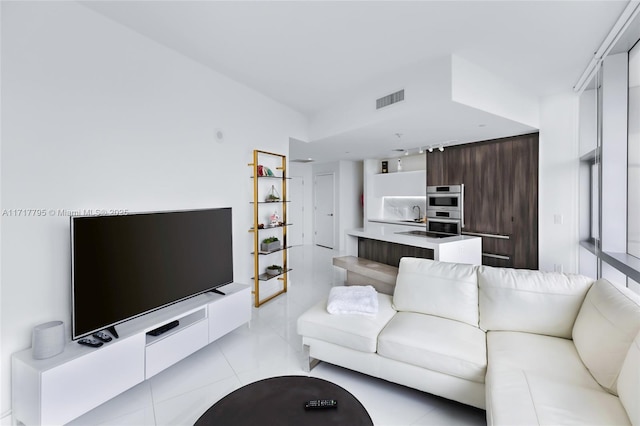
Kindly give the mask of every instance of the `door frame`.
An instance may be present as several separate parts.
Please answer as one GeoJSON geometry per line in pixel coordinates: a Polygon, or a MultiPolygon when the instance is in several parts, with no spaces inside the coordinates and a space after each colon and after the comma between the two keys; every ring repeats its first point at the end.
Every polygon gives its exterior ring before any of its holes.
{"type": "Polygon", "coordinates": [[[332,183],[331,188],[331,195],[333,203],[333,217],[331,235],[332,235],[333,245],[330,249],[334,249],[336,244],[336,213],[335,215],[336,206],[335,174],[334,172],[320,172],[313,175],[314,186],[313,207],[314,218],[313,244],[321,247],[330,248],[323,245],[319,245],[317,242],[317,224],[318,220],[317,209],[317,178],[320,176],[331,176],[332,183]]]}

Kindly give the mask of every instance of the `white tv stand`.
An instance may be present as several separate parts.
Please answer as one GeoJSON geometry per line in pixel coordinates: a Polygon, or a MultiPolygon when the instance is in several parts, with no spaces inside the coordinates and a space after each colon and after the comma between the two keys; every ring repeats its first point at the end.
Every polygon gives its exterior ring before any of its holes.
{"type": "Polygon", "coordinates": [[[233,283],[218,289],[227,295],[209,292],[183,301],[126,322],[117,326],[117,331],[120,337],[97,348],[80,345],[76,342],[69,342],[62,353],[54,357],[42,360],[33,359],[31,348],[12,355],[12,403],[13,423],[29,425],[67,423],[174,364],[243,324],[248,323],[251,317],[251,291],[248,285],[233,283]],[[174,320],[180,321],[178,326],[158,336],[150,336],[145,333],[174,320]],[[108,374],[98,376],[96,372],[108,368],[108,374]]]}

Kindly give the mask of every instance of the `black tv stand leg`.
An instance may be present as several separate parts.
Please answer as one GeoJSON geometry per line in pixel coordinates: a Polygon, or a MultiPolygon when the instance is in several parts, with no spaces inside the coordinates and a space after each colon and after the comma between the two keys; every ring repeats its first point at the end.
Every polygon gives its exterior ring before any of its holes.
{"type": "Polygon", "coordinates": [[[212,289],[214,290],[210,290],[214,293],[222,295],[226,295],[227,294],[217,289],[212,289]]]}
{"type": "Polygon", "coordinates": [[[115,328],[115,326],[111,326],[106,329],[106,330],[110,332],[113,336],[115,339],[119,338],[119,336],[115,328]]]}

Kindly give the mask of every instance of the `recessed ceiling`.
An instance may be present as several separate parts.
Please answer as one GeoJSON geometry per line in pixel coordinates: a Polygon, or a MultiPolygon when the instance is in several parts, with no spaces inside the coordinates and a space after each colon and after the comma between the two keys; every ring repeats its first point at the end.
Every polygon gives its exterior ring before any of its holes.
{"type": "MultiPolygon", "coordinates": [[[[428,59],[454,54],[483,68],[535,97],[543,97],[571,89],[628,1],[477,1],[265,1],[255,2],[233,1],[90,1],[82,4],[176,51],[256,90],[306,115],[311,123],[316,115],[333,107],[381,77],[428,59]]],[[[475,140],[513,132],[526,132],[531,128],[508,120],[493,119],[492,124],[482,128],[477,127],[479,116],[468,111],[464,114],[449,106],[444,106],[456,115],[447,118],[438,129],[429,129],[429,135],[411,134],[426,131],[413,123],[415,117],[404,117],[393,123],[380,124],[306,144],[292,144],[290,155],[306,158],[318,150],[326,153],[321,159],[344,158],[344,151],[349,151],[353,157],[362,156],[358,148],[366,142],[365,138],[388,139],[398,131],[419,144],[436,135],[455,140],[455,128],[475,125],[475,140]],[[326,144],[323,149],[310,148],[313,144],[326,144]],[[349,149],[338,149],[341,143],[350,143],[349,149]]]]}

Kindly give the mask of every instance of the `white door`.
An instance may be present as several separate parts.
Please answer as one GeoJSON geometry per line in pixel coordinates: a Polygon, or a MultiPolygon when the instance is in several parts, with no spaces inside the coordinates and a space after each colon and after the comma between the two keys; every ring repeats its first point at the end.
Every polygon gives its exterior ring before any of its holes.
{"type": "Polygon", "coordinates": [[[287,245],[292,246],[304,245],[304,181],[302,177],[297,176],[293,176],[289,183],[287,198],[290,200],[287,207],[287,221],[293,225],[287,228],[287,245]]]}
{"type": "Polygon", "coordinates": [[[315,198],[314,202],[315,220],[315,243],[320,246],[333,249],[334,245],[334,229],[335,225],[334,208],[334,174],[320,174],[315,176],[315,198]]]}

